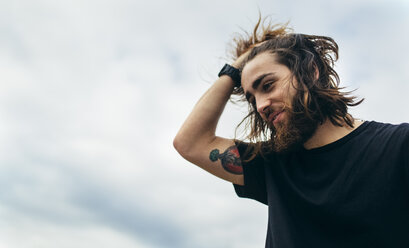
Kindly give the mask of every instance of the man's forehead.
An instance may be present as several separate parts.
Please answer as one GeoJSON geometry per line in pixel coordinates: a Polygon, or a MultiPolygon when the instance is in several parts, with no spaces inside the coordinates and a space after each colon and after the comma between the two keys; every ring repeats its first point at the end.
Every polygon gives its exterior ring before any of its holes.
{"type": "Polygon", "coordinates": [[[261,74],[270,68],[271,70],[271,65],[276,64],[275,57],[274,55],[266,52],[258,55],[244,65],[242,72],[242,76],[244,80],[253,78],[253,80],[261,74]]]}
{"type": "Polygon", "coordinates": [[[257,88],[264,78],[275,75],[278,68],[275,68],[275,64],[274,58],[262,58],[258,59],[257,57],[251,61],[243,68],[242,75],[242,86],[245,91],[257,88]]]}

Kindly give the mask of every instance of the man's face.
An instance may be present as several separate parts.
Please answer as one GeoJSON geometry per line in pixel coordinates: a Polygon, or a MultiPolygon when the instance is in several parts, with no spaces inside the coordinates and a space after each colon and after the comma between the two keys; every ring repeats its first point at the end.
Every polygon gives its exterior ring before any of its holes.
{"type": "Polygon", "coordinates": [[[256,107],[257,111],[262,119],[266,122],[272,133],[273,149],[277,152],[284,152],[290,150],[297,145],[301,145],[312,136],[315,131],[317,126],[316,122],[308,119],[303,113],[294,115],[292,111],[296,92],[293,84],[297,83],[292,74],[289,68],[276,62],[275,55],[266,52],[258,55],[244,66],[242,73],[242,86],[247,100],[256,107]]]}
{"type": "Polygon", "coordinates": [[[295,90],[291,83],[292,73],[287,66],[277,63],[273,54],[266,52],[258,55],[244,66],[242,73],[242,86],[247,100],[256,107],[257,111],[269,126],[276,127],[284,124],[288,122],[288,117],[289,113],[284,109],[290,107],[295,94],[295,90]]]}

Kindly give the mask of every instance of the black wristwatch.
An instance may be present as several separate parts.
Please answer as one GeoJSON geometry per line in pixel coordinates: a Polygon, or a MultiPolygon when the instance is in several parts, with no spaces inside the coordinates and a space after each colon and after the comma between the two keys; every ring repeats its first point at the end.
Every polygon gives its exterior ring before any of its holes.
{"type": "Polygon", "coordinates": [[[236,68],[232,66],[228,65],[230,64],[225,64],[221,70],[218,75],[219,77],[223,75],[228,75],[233,81],[235,85],[235,87],[240,87],[241,85],[241,76],[240,71],[236,68]]]}

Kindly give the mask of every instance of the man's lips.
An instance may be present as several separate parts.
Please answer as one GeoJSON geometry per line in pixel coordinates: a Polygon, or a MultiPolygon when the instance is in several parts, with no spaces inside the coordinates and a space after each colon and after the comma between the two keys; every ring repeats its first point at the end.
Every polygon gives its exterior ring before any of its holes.
{"type": "Polygon", "coordinates": [[[279,110],[281,111],[276,111],[268,116],[268,122],[270,123],[274,123],[278,116],[283,112],[285,111],[283,110],[279,110]]]}

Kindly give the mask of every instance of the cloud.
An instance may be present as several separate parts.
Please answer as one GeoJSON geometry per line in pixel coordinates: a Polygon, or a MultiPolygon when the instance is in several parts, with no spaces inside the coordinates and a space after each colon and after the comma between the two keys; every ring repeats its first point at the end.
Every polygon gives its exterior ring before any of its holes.
{"type": "MultiPolygon", "coordinates": [[[[303,2],[259,1],[256,6],[251,0],[241,3],[226,1],[220,3],[205,1],[87,1],[56,2],[40,1],[2,2],[0,10],[0,120],[0,151],[0,246],[5,247],[113,247],[261,247],[265,240],[267,208],[254,202],[237,198],[231,185],[210,175],[182,159],[172,148],[172,139],[197,100],[210,85],[225,62],[226,47],[234,32],[251,28],[258,16],[258,8],[264,14],[273,13],[273,19],[282,22],[289,20],[296,31],[333,36],[338,41],[341,55],[337,68],[343,82],[368,100],[362,106],[353,110],[357,117],[395,122],[407,121],[409,115],[396,106],[405,105],[406,82],[409,78],[407,52],[403,47],[408,43],[408,5],[403,1],[345,1],[341,4],[318,1],[303,2]],[[235,11],[225,12],[235,5],[235,11]]],[[[221,135],[233,138],[235,125],[243,117],[245,109],[228,104],[216,132],[221,135]]]]}

